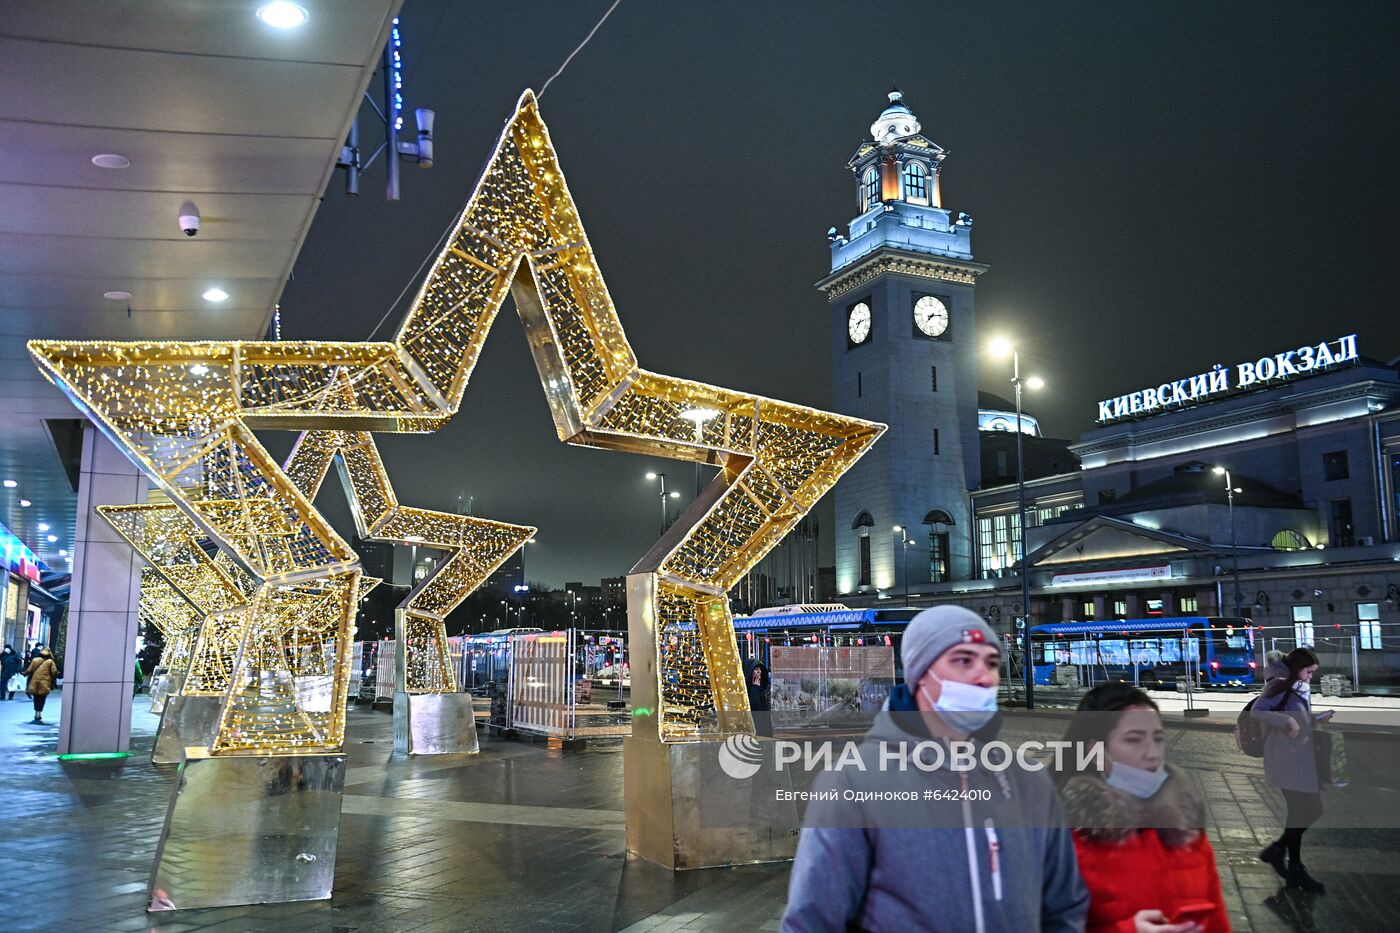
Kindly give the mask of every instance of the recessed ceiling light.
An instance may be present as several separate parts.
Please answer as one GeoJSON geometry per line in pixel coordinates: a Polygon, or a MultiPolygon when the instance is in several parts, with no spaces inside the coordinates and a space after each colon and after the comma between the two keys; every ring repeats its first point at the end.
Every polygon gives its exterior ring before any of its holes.
{"type": "Polygon", "coordinates": [[[50,526],[46,523],[40,523],[36,526],[40,532],[46,532],[50,530],[50,526]]]}
{"type": "Polygon", "coordinates": [[[2,481],[5,488],[15,488],[18,484],[16,480],[10,479],[6,479],[2,481]]]}
{"type": "Polygon", "coordinates": [[[117,290],[104,292],[104,298],[111,300],[122,301],[130,300],[132,296],[129,292],[117,290]]]}
{"type": "Polygon", "coordinates": [[[227,299],[229,296],[228,292],[216,287],[205,291],[202,296],[206,301],[213,302],[221,302],[227,299]]]}
{"type": "Polygon", "coordinates": [[[259,19],[269,26],[281,29],[290,29],[300,27],[308,21],[309,15],[306,9],[296,4],[282,0],[274,0],[259,7],[256,14],[259,19]]]}
{"type": "Polygon", "coordinates": [[[29,508],[32,504],[31,500],[21,498],[19,501],[20,506],[23,508],[29,508]]]}
{"type": "Polygon", "coordinates": [[[55,543],[58,541],[58,537],[52,533],[47,536],[47,541],[51,543],[55,543]]]}
{"type": "Polygon", "coordinates": [[[130,160],[122,155],[110,153],[94,155],[91,160],[94,165],[106,169],[123,169],[128,168],[130,164],[130,160]]]}

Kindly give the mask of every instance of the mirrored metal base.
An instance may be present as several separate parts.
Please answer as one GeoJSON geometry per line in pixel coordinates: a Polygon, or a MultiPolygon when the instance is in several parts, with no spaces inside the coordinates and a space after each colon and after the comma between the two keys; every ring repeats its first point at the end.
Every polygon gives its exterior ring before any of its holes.
{"type": "Polygon", "coordinates": [[[185,760],[186,749],[190,747],[207,748],[215,738],[223,699],[217,696],[174,695],[167,699],[151,761],[156,764],[177,764],[185,760]]]}
{"type": "Polygon", "coordinates": [[[153,674],[149,693],[151,698],[151,713],[156,714],[162,714],[169,698],[178,693],[183,681],[183,673],[173,673],[163,670],[159,670],[153,674]]]}
{"type": "Polygon", "coordinates": [[[148,889],[148,911],[156,911],[325,899],[332,895],[341,805],[345,776],[345,755],[323,755],[258,757],[190,757],[181,766],[176,792],[168,811],[148,889]]]}
{"type": "Polygon", "coordinates": [[[665,744],[653,739],[632,737],[624,741],[624,772],[627,851],[632,854],[676,870],[787,860],[794,856],[800,824],[796,802],[778,800],[778,790],[791,791],[790,774],[775,768],[773,740],[756,739],[762,766],[754,773],[737,780],[726,773],[721,764],[722,742],[709,742],[665,744]]]}
{"type": "Polygon", "coordinates": [[[474,718],[471,694],[462,693],[442,694],[408,694],[400,692],[394,696],[394,754],[402,756],[416,756],[479,752],[479,743],[474,718]]]}

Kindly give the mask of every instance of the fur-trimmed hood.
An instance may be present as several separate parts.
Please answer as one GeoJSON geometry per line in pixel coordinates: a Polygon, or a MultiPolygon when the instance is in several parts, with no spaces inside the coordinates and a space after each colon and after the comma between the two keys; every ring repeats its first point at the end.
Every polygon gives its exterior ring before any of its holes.
{"type": "Polygon", "coordinates": [[[1124,841],[1138,829],[1155,828],[1166,847],[1176,848],[1192,844],[1205,825],[1204,805],[1182,771],[1168,763],[1168,779],[1154,796],[1145,800],[1139,799],[1108,785],[1103,775],[1097,772],[1085,772],[1069,778],[1060,790],[1067,824],[1093,841],[1115,843],[1124,841]]]}

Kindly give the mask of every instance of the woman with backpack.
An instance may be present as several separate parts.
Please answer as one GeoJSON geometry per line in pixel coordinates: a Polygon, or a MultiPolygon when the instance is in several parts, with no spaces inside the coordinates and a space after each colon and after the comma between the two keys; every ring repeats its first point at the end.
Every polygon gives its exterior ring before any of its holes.
{"type": "Polygon", "coordinates": [[[1124,682],[1097,685],[1084,696],[1064,738],[1082,750],[1102,743],[1104,770],[1062,771],[1055,775],[1075,846],[1079,869],[1091,896],[1086,928],[1089,933],[1228,933],[1231,929],[1213,849],[1203,827],[1206,823],[1204,802],[1187,776],[1166,761],[1165,737],[1157,706],[1143,691],[1124,682]]]}
{"type": "Polygon", "coordinates": [[[1322,815],[1321,785],[1313,738],[1313,726],[1333,716],[1330,710],[1313,716],[1311,710],[1310,683],[1319,666],[1317,655],[1309,648],[1297,647],[1281,658],[1271,652],[1269,668],[1270,676],[1261,695],[1252,704],[1251,717],[1263,727],[1263,755],[1266,779],[1283,793],[1287,808],[1282,836],[1259,853],[1259,858],[1268,864],[1292,887],[1315,893],[1325,893],[1325,886],[1309,874],[1301,859],[1302,834],[1322,815]]]}

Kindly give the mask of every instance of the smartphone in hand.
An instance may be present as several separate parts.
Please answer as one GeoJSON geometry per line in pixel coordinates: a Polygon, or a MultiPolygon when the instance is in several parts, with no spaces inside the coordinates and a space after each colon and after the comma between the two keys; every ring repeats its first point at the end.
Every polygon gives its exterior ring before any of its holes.
{"type": "Polygon", "coordinates": [[[1171,923],[1176,924],[1191,922],[1199,923],[1205,929],[1208,918],[1214,914],[1217,908],[1214,902],[1200,902],[1182,906],[1174,913],[1171,923]]]}
{"type": "Polygon", "coordinates": [[[1325,722],[1333,718],[1335,714],[1335,710],[1326,710],[1315,715],[1315,720],[1318,722],[1325,722]]]}

